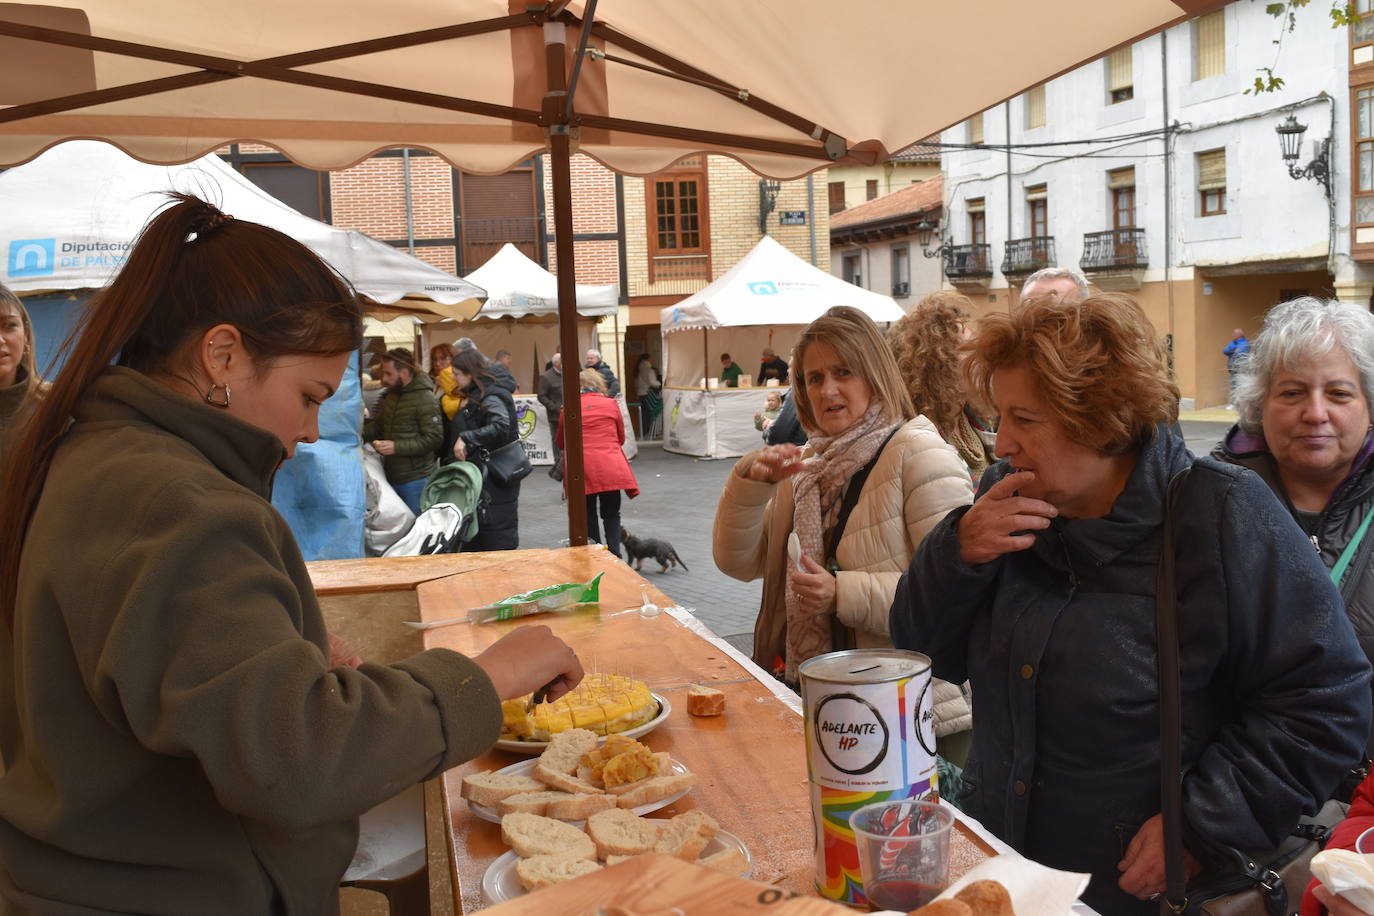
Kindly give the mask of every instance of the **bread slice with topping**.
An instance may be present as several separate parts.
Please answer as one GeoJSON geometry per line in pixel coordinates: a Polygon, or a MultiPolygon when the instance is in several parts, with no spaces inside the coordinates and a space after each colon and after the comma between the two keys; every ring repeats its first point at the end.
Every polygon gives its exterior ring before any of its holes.
{"type": "Polygon", "coordinates": [[[520,856],[526,858],[537,855],[563,855],[596,860],[596,846],[585,832],[565,822],[547,817],[521,812],[503,815],[501,822],[503,841],[520,856]]]}
{"type": "Polygon", "coordinates": [[[533,891],[556,884],[599,870],[602,866],[594,861],[574,856],[553,854],[542,854],[519,860],[516,866],[516,874],[523,887],[528,891],[533,891]]]}
{"type": "Polygon", "coordinates": [[[517,794],[544,791],[545,785],[528,776],[487,771],[468,775],[463,778],[461,793],[462,797],[480,805],[495,806],[503,799],[517,794]]]}
{"type": "Polygon", "coordinates": [[[603,858],[613,855],[628,856],[650,852],[658,841],[660,822],[640,817],[625,809],[617,808],[595,814],[588,818],[587,831],[596,846],[598,857],[603,858]]]}

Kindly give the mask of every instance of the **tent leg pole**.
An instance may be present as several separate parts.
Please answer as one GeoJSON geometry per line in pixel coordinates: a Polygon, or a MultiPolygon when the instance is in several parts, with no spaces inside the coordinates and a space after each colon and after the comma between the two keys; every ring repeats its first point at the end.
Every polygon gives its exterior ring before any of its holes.
{"type": "Polygon", "coordinates": [[[569,543],[574,546],[586,545],[587,535],[583,442],[579,377],[583,362],[578,347],[570,166],[570,139],[567,134],[553,133],[551,137],[551,163],[559,308],[559,336],[563,362],[563,414],[565,447],[564,480],[567,496],[569,543]]]}

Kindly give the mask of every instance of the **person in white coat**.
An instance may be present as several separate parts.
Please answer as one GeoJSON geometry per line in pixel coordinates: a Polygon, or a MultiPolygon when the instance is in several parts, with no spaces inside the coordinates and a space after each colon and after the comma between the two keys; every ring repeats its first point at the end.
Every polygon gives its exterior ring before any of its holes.
{"type": "MultiPolygon", "coordinates": [[[[797,343],[791,371],[798,417],[811,438],[805,449],[789,444],[770,446],[742,457],[728,477],[716,514],[713,538],[714,561],[725,574],[744,581],[763,578],[763,599],[755,629],[754,659],[794,686],[799,664],[813,656],[848,648],[891,646],[887,620],[897,584],[921,540],[951,509],[972,503],[973,491],[965,464],[925,417],[916,416],[893,355],[873,321],[856,309],[839,305],[809,325],[797,343]],[[800,567],[788,560],[787,540],[796,531],[802,550],[800,567]]],[[[959,686],[938,682],[936,696],[937,733],[945,756],[961,762],[972,720],[971,704],[959,686]]]]}

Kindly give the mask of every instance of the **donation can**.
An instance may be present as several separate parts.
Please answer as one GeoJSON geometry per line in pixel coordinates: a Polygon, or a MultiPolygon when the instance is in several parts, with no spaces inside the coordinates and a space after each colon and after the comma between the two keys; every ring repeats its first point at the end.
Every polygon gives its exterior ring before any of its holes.
{"type": "Polygon", "coordinates": [[[804,712],[812,811],[815,834],[816,886],[822,896],[848,904],[866,904],[854,835],[848,819],[859,808],[879,801],[934,798],[937,794],[932,674],[930,658],[917,652],[886,648],[839,651],[815,657],[798,666],[804,712]]]}

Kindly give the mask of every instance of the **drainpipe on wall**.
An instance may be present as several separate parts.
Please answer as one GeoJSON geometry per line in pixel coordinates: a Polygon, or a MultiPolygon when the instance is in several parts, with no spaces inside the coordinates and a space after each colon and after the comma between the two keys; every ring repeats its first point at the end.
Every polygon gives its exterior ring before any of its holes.
{"type": "Polygon", "coordinates": [[[408,254],[415,256],[415,240],[413,210],[413,203],[409,148],[402,148],[402,155],[404,196],[407,234],[408,254]]]}
{"type": "Polygon", "coordinates": [[[1175,337],[1175,297],[1172,285],[1173,229],[1172,225],[1173,137],[1169,121],[1169,85],[1167,59],[1167,31],[1160,32],[1164,140],[1165,144],[1164,167],[1164,269],[1168,315],[1168,330],[1170,345],[1170,360],[1172,366],[1175,337]]]}
{"type": "Polygon", "coordinates": [[[810,239],[810,262],[812,266],[817,266],[817,243],[814,201],[814,172],[807,175],[807,215],[810,239]]]}
{"type": "MultiPolygon", "coordinates": [[[[1012,234],[1013,192],[1011,136],[1010,101],[1003,102],[1005,123],[1006,163],[1005,169],[1007,194],[1006,209],[1006,226],[1004,238],[1004,249],[1012,234]]],[[[1010,314],[1012,299],[1011,280],[1007,279],[1008,289],[1007,295],[1008,299],[1007,307],[1010,314]]],[[[995,258],[990,249],[989,258],[995,258]]]]}

